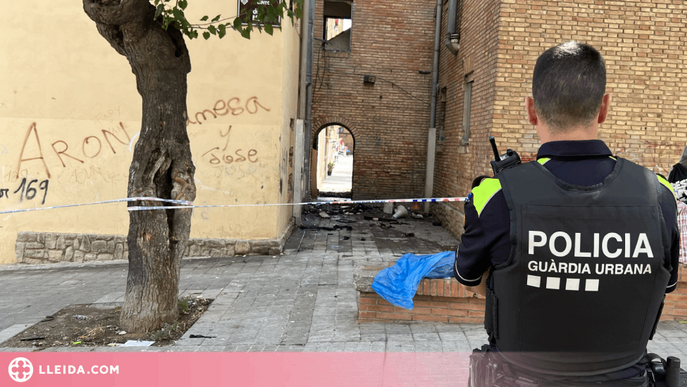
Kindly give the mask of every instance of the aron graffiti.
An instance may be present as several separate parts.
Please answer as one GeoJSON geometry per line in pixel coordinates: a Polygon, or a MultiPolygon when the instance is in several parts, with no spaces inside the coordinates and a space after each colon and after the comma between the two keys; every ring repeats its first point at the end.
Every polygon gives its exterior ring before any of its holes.
{"type": "MultiPolygon", "coordinates": [[[[63,140],[58,140],[51,143],[51,148],[64,169],[67,167],[65,160],[72,160],[84,164],[86,159],[92,159],[102,154],[104,147],[108,147],[114,155],[117,153],[115,146],[117,142],[122,145],[127,146],[131,139],[121,121],[118,128],[101,129],[102,138],[95,135],[86,136],[76,148],[76,150],[70,150],[69,144],[63,140]],[[122,140],[125,135],[126,141],[122,140]],[[114,145],[112,140],[115,140],[114,145]]],[[[18,179],[21,168],[23,163],[41,160],[44,171],[49,179],[51,176],[50,170],[46,161],[41,142],[37,124],[34,122],[29,127],[25,135],[17,163],[15,179],[18,179]],[[27,150],[27,144],[32,144],[33,153],[27,150]]]]}

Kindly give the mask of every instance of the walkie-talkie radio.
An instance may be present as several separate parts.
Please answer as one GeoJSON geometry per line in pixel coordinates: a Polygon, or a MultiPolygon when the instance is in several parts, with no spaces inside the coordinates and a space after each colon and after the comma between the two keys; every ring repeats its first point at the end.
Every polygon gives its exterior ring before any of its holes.
{"type": "Polygon", "coordinates": [[[490,136],[489,140],[495,157],[495,159],[490,162],[495,176],[500,172],[505,169],[522,163],[519,155],[513,149],[508,149],[504,155],[499,155],[498,149],[495,140],[494,136],[490,136]]]}

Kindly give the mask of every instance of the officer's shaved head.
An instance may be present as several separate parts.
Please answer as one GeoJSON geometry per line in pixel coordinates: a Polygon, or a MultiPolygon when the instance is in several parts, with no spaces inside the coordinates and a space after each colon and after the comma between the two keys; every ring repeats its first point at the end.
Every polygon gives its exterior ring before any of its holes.
{"type": "Polygon", "coordinates": [[[606,73],[604,60],[600,53],[588,44],[570,41],[551,48],[544,52],[537,60],[533,75],[532,89],[535,109],[538,117],[546,124],[551,132],[563,132],[569,128],[587,126],[592,123],[599,113],[605,91],[606,81],[606,73]]]}

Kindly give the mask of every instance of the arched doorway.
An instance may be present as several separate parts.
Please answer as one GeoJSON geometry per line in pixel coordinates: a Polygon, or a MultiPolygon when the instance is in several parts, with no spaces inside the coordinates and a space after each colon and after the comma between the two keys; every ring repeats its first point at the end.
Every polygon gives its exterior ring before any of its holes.
{"type": "Polygon", "coordinates": [[[311,166],[313,166],[311,177],[311,197],[337,197],[352,198],[353,163],[355,142],[354,138],[350,130],[340,124],[328,124],[319,129],[313,138],[313,148],[311,152],[311,166]]]}

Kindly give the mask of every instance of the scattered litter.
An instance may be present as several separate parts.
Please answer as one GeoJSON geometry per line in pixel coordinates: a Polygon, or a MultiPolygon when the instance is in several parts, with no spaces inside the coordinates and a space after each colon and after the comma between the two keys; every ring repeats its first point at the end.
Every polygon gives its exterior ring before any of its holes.
{"type": "Polygon", "coordinates": [[[416,202],[411,205],[411,210],[415,211],[420,210],[421,210],[421,205],[418,203],[416,202]]]}
{"type": "Polygon", "coordinates": [[[75,341],[77,342],[73,342],[72,345],[76,345],[81,344],[81,341],[75,341]]]}
{"type": "Polygon", "coordinates": [[[440,226],[442,225],[441,222],[437,221],[435,221],[431,224],[434,226],[440,226]]]}
{"type": "Polygon", "coordinates": [[[47,316],[42,320],[39,322],[47,322],[52,321],[56,318],[53,316],[47,316]]]}
{"type": "Polygon", "coordinates": [[[362,241],[366,241],[366,238],[362,237],[364,238],[359,239],[362,241]]]}
{"type": "Polygon", "coordinates": [[[88,317],[83,315],[74,315],[75,318],[79,320],[83,321],[88,319],[88,317]]]}
{"type": "Polygon", "coordinates": [[[380,228],[385,229],[389,229],[393,228],[392,226],[382,223],[380,226],[380,228]]]}
{"type": "Polygon", "coordinates": [[[345,236],[344,235],[343,240],[348,240],[351,238],[349,236],[345,236]]]}
{"type": "Polygon", "coordinates": [[[383,212],[390,215],[393,213],[393,203],[391,202],[386,202],[385,204],[384,202],[383,212]]]}
{"type": "Polygon", "coordinates": [[[372,218],[373,221],[379,221],[379,218],[375,217],[376,218],[372,218]]]}
{"type": "Polygon", "coordinates": [[[405,236],[408,237],[413,237],[415,236],[414,233],[410,232],[408,233],[406,233],[405,236]]]}
{"type": "Polygon", "coordinates": [[[198,335],[192,334],[188,337],[191,338],[216,338],[216,336],[212,336],[198,335]]]}
{"type": "Polygon", "coordinates": [[[329,216],[326,212],[322,211],[319,214],[320,217],[323,218],[330,218],[330,214],[329,216]]]}
{"type": "Polygon", "coordinates": [[[411,217],[415,218],[416,219],[423,219],[423,215],[414,213],[411,213],[411,217]]]}
{"type": "Polygon", "coordinates": [[[407,209],[404,206],[400,205],[399,205],[396,210],[396,211],[393,216],[394,219],[402,218],[407,217],[408,213],[407,209]]]}
{"type": "Polygon", "coordinates": [[[108,344],[108,346],[115,347],[146,347],[150,346],[156,342],[152,341],[146,341],[130,340],[125,343],[112,343],[108,344]]]}
{"type": "Polygon", "coordinates": [[[35,337],[31,337],[20,339],[20,341],[34,341],[46,339],[45,338],[44,336],[33,336],[35,337]]]}
{"type": "Polygon", "coordinates": [[[120,331],[116,333],[119,335],[125,335],[126,333],[126,331],[120,331]]]}

